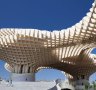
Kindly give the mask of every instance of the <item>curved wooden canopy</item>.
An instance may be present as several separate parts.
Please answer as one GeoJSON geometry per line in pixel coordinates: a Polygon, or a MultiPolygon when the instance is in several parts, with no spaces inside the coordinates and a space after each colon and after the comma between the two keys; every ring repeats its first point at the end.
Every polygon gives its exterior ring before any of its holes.
{"type": "MultiPolygon", "coordinates": [[[[13,68],[12,71],[12,72],[19,73],[24,73],[35,72],[38,67],[49,67],[58,69],[69,73],[74,76],[75,75],[83,74],[88,76],[94,72],[95,72],[96,68],[95,61],[94,63],[94,58],[95,56],[90,53],[96,46],[96,3],[94,2],[91,9],[90,10],[86,15],[80,22],[69,28],[61,30],[62,31],[54,31],[52,32],[44,30],[31,29],[27,29],[9,28],[1,28],[0,31],[0,59],[4,60],[13,68]]],[[[6,65],[4,66],[8,67],[10,66],[6,65]]]]}

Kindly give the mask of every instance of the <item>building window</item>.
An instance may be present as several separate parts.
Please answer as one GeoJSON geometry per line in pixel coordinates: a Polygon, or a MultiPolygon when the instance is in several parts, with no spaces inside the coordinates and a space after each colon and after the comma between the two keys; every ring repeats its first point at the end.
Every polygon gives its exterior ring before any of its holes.
{"type": "Polygon", "coordinates": [[[81,79],[85,79],[85,75],[81,75],[81,79]]]}
{"type": "Polygon", "coordinates": [[[21,65],[20,72],[21,74],[23,71],[23,65],[21,65]]]}

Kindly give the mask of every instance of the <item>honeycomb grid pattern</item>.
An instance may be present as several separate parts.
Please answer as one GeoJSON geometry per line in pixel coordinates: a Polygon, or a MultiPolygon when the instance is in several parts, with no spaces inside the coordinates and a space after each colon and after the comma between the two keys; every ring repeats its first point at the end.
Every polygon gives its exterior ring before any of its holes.
{"type": "Polygon", "coordinates": [[[95,0],[90,10],[86,15],[80,22],[69,28],[50,32],[51,31],[32,29],[27,29],[9,28],[1,28],[0,31],[0,59],[4,60],[8,63],[4,67],[10,71],[17,73],[27,73],[36,72],[39,67],[44,67],[55,68],[66,72],[69,73],[74,76],[82,74],[89,76],[90,75],[96,71],[96,66],[94,60],[95,55],[91,55],[91,51],[96,47],[96,2],[95,0]]]}

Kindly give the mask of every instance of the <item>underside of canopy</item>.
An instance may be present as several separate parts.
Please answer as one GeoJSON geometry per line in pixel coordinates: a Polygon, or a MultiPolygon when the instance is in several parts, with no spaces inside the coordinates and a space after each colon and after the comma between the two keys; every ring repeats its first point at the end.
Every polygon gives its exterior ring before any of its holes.
{"type": "Polygon", "coordinates": [[[96,68],[95,55],[92,55],[91,52],[96,46],[96,5],[95,1],[92,6],[92,7],[85,17],[78,23],[71,27],[60,31],[55,31],[51,32],[46,30],[45,31],[43,30],[31,29],[27,29],[9,28],[1,28],[0,31],[0,59],[4,60],[10,65],[5,65],[5,67],[15,73],[27,73],[36,72],[39,67],[46,67],[55,68],[66,72],[69,73],[74,76],[76,75],[83,74],[88,76],[91,74],[96,71],[96,68]]]}

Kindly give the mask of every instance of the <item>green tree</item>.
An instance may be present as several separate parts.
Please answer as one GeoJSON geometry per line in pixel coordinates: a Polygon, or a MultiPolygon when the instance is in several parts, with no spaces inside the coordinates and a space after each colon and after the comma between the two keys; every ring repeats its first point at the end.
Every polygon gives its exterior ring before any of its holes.
{"type": "Polygon", "coordinates": [[[87,85],[85,85],[85,90],[88,90],[89,86],[87,85]]]}
{"type": "Polygon", "coordinates": [[[94,90],[96,90],[96,84],[93,80],[93,86],[94,90]]]}

